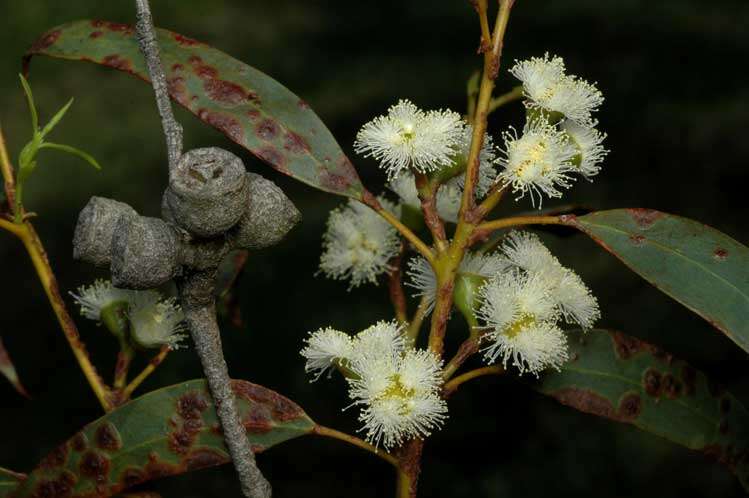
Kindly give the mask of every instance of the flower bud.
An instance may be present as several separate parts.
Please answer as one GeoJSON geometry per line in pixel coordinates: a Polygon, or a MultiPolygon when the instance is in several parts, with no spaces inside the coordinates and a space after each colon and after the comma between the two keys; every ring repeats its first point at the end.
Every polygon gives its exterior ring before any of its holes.
{"type": "Polygon", "coordinates": [[[273,182],[253,173],[246,173],[247,194],[245,198],[246,206],[245,213],[232,235],[237,248],[252,249],[263,249],[279,243],[286,235],[301,219],[301,215],[290,199],[273,182]]]}
{"type": "Polygon", "coordinates": [[[111,264],[112,282],[117,287],[136,289],[147,289],[159,286],[176,276],[179,270],[178,253],[178,237],[174,228],[161,219],[144,217],[122,218],[116,227],[112,243],[112,260],[111,264]]]}
{"type": "Polygon", "coordinates": [[[247,185],[244,163],[238,157],[225,150],[217,148],[202,148],[192,150],[183,155],[171,176],[169,186],[165,193],[166,202],[176,223],[189,232],[199,237],[211,237],[226,231],[237,223],[246,211],[247,185]]]}
{"type": "Polygon", "coordinates": [[[111,259],[112,241],[115,228],[119,220],[124,217],[130,219],[138,216],[137,212],[125,203],[101,197],[92,197],[82,211],[79,216],[74,235],[74,259],[88,262],[98,266],[109,266],[111,259]]]}
{"type": "Polygon", "coordinates": [[[487,279],[480,275],[469,273],[461,273],[456,276],[454,291],[454,305],[464,316],[471,329],[478,324],[474,310],[479,306],[479,289],[483,286],[487,279]]]}

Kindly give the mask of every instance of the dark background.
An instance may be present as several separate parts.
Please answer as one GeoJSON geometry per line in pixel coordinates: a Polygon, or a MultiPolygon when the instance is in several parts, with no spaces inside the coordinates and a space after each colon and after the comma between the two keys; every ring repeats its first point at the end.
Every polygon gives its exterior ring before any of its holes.
{"type": "MultiPolygon", "coordinates": [[[[749,87],[747,80],[749,5],[745,0],[641,0],[518,0],[507,36],[504,70],[511,60],[551,52],[564,57],[571,72],[598,82],[607,99],[599,116],[611,153],[596,183],[579,182],[560,202],[583,202],[597,208],[648,206],[700,220],[748,243],[745,204],[749,148],[749,87]]],[[[311,104],[348,153],[358,127],[401,97],[426,108],[447,107],[463,112],[465,80],[479,64],[477,20],[467,1],[434,0],[359,2],[212,0],[153,1],[156,23],[212,44],[275,77],[311,104]]],[[[692,452],[635,429],[574,412],[507,379],[489,379],[469,385],[452,399],[449,424],[427,442],[420,496],[486,497],[523,496],[625,497],[630,496],[742,496],[739,484],[727,470],[692,452]]],[[[353,412],[340,413],[348,403],[341,379],[309,385],[298,350],[307,331],[329,324],[352,332],[391,315],[383,286],[346,292],[346,285],[315,276],[326,214],[341,200],[279,175],[180,109],[187,147],[219,145],[240,153],[248,167],[278,182],[303,211],[304,221],[279,248],[254,254],[238,289],[246,324],[240,329],[224,325],[225,348],[232,375],[265,385],[296,400],[318,422],[352,432],[357,427],[353,412]]],[[[36,224],[65,293],[103,274],[71,259],[71,237],[77,214],[92,194],[126,201],[144,214],[156,215],[166,178],[165,149],[150,87],[120,73],[88,64],[38,59],[30,77],[43,121],[72,95],[77,100],[53,139],[88,149],[105,167],[98,173],[70,157],[42,152],[41,164],[27,188],[26,206],[39,214],[36,224]]],[[[0,234],[0,332],[34,401],[23,400],[5,383],[0,381],[0,467],[30,470],[47,451],[101,414],[64,340],[24,251],[9,234],[0,234]]],[[[566,239],[544,236],[564,263],[577,269],[600,299],[604,318],[599,323],[657,343],[728,385],[740,399],[749,400],[746,355],[701,319],[649,286],[582,235],[566,239]]],[[[275,497],[391,497],[394,472],[380,460],[335,441],[304,437],[282,445],[259,457],[260,465],[274,483],[275,497]]],[[[41,31],[70,20],[89,17],[132,23],[134,2],[2,0],[3,22],[0,37],[0,118],[14,157],[29,136],[29,120],[17,78],[22,53],[41,31]]],[[[233,472],[228,466],[152,483],[166,497],[240,496],[233,472]]],[[[193,350],[173,353],[140,392],[202,375],[193,350]]],[[[111,372],[115,344],[95,323],[78,319],[79,327],[102,372],[111,372]]],[[[351,155],[364,181],[375,192],[384,179],[373,163],[351,155]]],[[[507,124],[522,125],[519,106],[498,111],[491,124],[496,137],[507,124]]],[[[498,89],[508,89],[515,83],[503,69],[498,89]]],[[[526,210],[529,205],[509,202],[505,209],[526,210]]]]}

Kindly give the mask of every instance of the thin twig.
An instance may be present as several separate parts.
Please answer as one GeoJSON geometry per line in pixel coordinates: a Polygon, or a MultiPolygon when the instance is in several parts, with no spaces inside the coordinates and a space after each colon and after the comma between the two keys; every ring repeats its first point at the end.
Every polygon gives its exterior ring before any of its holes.
{"type": "Polygon", "coordinates": [[[0,171],[2,174],[4,181],[4,188],[7,202],[12,210],[15,205],[15,181],[10,160],[9,159],[6,148],[4,135],[2,131],[2,127],[0,125],[0,171]]]}
{"type": "Polygon", "coordinates": [[[175,119],[173,113],[169,96],[167,82],[160,56],[159,46],[157,42],[155,30],[148,0],[136,0],[137,16],[136,28],[141,52],[145,57],[156,99],[158,110],[161,118],[167,146],[170,172],[175,168],[182,153],[183,143],[183,133],[181,125],[175,119]]]}
{"type": "Polygon", "coordinates": [[[124,401],[129,400],[133,393],[156,369],[164,360],[171,350],[170,346],[164,345],[159,352],[151,359],[146,367],[134,378],[130,382],[122,391],[121,398],[124,401]]]}
{"type": "MultiPolygon", "coordinates": [[[[74,321],[68,312],[64,301],[59,291],[59,287],[42,243],[31,223],[27,221],[16,223],[0,218],[0,228],[4,228],[18,237],[24,245],[35,269],[67,341],[84,375],[104,410],[109,412],[113,407],[112,394],[97,372],[80,337],[74,321]]],[[[9,181],[12,188],[12,167],[9,160],[4,138],[0,129],[0,170],[5,180],[7,190],[9,181]]]]}
{"type": "Polygon", "coordinates": [[[480,377],[490,375],[501,375],[506,371],[500,366],[488,366],[469,371],[454,378],[443,386],[443,397],[447,398],[453,394],[459,387],[459,386],[468,381],[480,377]]]}
{"type": "Polygon", "coordinates": [[[504,94],[491,99],[487,111],[489,114],[493,112],[497,109],[513,101],[521,99],[523,96],[523,86],[517,86],[510,91],[504,94]]]}
{"type": "Polygon", "coordinates": [[[406,332],[406,340],[411,346],[415,345],[417,339],[423,322],[429,311],[430,307],[429,297],[425,295],[422,297],[406,332]]]}
{"type": "Polygon", "coordinates": [[[444,224],[437,211],[436,202],[439,185],[435,182],[430,181],[423,173],[415,173],[415,181],[418,192],[418,196],[421,202],[421,208],[426,226],[430,231],[434,244],[437,249],[438,253],[444,252],[448,246],[444,224]]]}
{"type": "Polygon", "coordinates": [[[480,240],[486,237],[496,230],[518,226],[531,225],[571,225],[568,217],[564,216],[522,216],[506,218],[485,222],[479,225],[476,228],[472,236],[472,241],[480,240]]]}
{"type": "Polygon", "coordinates": [[[433,266],[435,262],[434,253],[419,237],[379,203],[379,201],[371,194],[368,193],[363,196],[362,202],[377,212],[383,218],[401,233],[402,236],[411,243],[418,252],[433,266]]]}
{"type": "Polygon", "coordinates": [[[115,367],[113,386],[114,390],[119,390],[123,389],[127,381],[129,369],[135,354],[134,349],[127,347],[123,347],[119,352],[117,356],[115,367]]]}
{"type": "Polygon", "coordinates": [[[325,426],[318,425],[317,424],[313,430],[313,434],[340,440],[360,448],[377,456],[394,466],[398,467],[398,460],[392,455],[386,451],[379,449],[363,440],[359,438],[325,426]]]}
{"type": "Polygon", "coordinates": [[[443,369],[443,378],[445,381],[449,380],[456,371],[462,366],[464,362],[478,351],[480,338],[472,333],[470,337],[463,342],[458,349],[454,357],[447,363],[443,369]]]}
{"type": "Polygon", "coordinates": [[[390,299],[393,306],[397,321],[402,324],[407,323],[407,303],[402,281],[403,275],[402,266],[405,254],[405,244],[402,244],[400,253],[390,261],[390,269],[388,273],[388,284],[390,299]]]}

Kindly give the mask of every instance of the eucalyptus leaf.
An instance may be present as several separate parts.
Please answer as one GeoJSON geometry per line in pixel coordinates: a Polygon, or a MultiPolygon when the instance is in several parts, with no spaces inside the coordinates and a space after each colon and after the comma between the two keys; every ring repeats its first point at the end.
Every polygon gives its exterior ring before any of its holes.
{"type": "MultiPolygon", "coordinates": [[[[143,482],[230,462],[206,382],[202,379],[182,383],[151,392],[124,405],[88,425],[49,454],[19,487],[13,497],[63,496],[73,498],[111,496],[143,482]],[[49,494],[60,490],[66,491],[59,494],[49,494]]],[[[241,417],[254,451],[259,452],[285,441],[310,433],[316,425],[297,404],[268,389],[245,381],[235,380],[232,384],[241,417]]]]}
{"type": "MultiPolygon", "coordinates": [[[[358,199],[366,192],[352,164],[323,123],[304,101],[273,79],[254,68],[206,44],[174,32],[157,28],[158,42],[171,97],[201,119],[279,171],[321,190],[358,199]]],[[[56,27],[41,36],[25,55],[27,69],[29,60],[36,55],[90,62],[114,68],[149,82],[149,76],[132,26],[97,20],[80,20],[56,27]]]]}
{"type": "Polygon", "coordinates": [[[696,221],[648,209],[616,209],[596,212],[583,216],[567,216],[563,218],[570,225],[582,230],[601,246],[613,254],[634,271],[661,290],[707,320],[742,348],[749,353],[749,248],[719,231],[696,221]]]}
{"type": "Polygon", "coordinates": [[[584,412],[632,425],[644,431],[660,436],[690,449],[700,451],[724,464],[736,474],[744,488],[749,492],[749,413],[741,402],[694,368],[652,345],[618,332],[602,330],[592,330],[587,333],[576,331],[568,333],[571,360],[558,372],[553,371],[543,375],[534,385],[535,389],[569,406],[584,412]]]}

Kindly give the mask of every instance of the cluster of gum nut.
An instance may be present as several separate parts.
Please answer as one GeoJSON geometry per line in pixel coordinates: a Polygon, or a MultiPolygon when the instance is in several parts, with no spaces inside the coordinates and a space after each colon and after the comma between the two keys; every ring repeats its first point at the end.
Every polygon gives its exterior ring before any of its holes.
{"type": "Polygon", "coordinates": [[[127,204],[102,197],[92,197],[80,214],[74,236],[74,258],[100,266],[110,266],[113,286],[134,289],[147,289],[157,287],[172,279],[183,277],[190,273],[215,270],[225,255],[234,249],[261,249],[277,244],[301,219],[300,213],[278,186],[259,175],[247,172],[240,158],[225,150],[212,147],[191,150],[183,155],[170,175],[170,180],[162,201],[162,219],[142,216],[127,204]]]}

